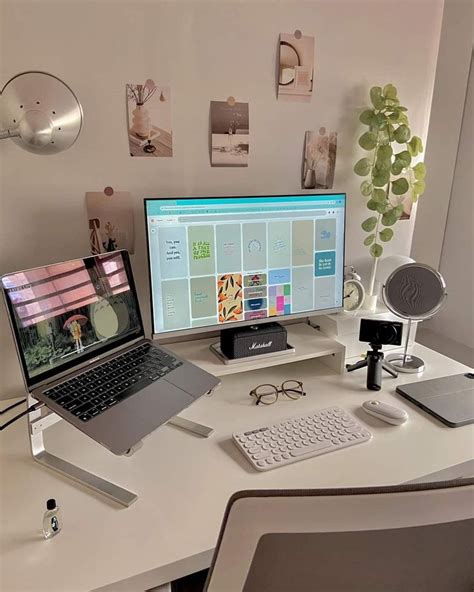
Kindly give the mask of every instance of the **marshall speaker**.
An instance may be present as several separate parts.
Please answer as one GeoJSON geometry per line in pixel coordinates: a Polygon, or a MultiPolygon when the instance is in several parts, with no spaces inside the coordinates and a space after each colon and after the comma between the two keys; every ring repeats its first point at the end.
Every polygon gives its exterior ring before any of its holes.
{"type": "Polygon", "coordinates": [[[287,350],[287,332],[285,327],[276,322],[266,323],[267,324],[255,325],[241,328],[221,330],[220,348],[223,354],[229,359],[233,359],[265,354],[278,352],[287,350]]]}

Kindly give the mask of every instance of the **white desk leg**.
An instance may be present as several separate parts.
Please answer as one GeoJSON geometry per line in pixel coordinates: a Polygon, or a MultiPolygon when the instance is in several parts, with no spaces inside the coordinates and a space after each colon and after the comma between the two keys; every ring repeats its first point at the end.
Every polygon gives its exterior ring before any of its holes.
{"type": "MultiPolygon", "coordinates": [[[[54,414],[41,418],[41,409],[28,414],[28,426],[31,452],[34,460],[43,465],[68,477],[73,480],[82,484],[126,507],[130,506],[138,497],[136,494],[60,458],[46,451],[44,444],[43,431],[61,419],[60,417],[54,414]]],[[[28,396],[28,405],[34,404],[35,400],[28,396]]]]}

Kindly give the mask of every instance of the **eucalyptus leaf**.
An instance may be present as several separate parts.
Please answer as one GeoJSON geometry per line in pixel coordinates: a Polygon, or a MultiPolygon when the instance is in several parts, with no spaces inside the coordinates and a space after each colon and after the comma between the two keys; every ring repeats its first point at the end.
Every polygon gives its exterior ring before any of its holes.
{"type": "Polygon", "coordinates": [[[384,105],[387,107],[393,107],[398,106],[399,102],[399,100],[397,99],[393,99],[385,98],[384,101],[384,105]]]}
{"type": "Polygon", "coordinates": [[[405,112],[409,110],[405,107],[400,105],[398,105],[397,109],[400,111],[405,111],[405,112]]]}
{"type": "Polygon", "coordinates": [[[381,87],[375,86],[370,89],[370,95],[371,101],[373,105],[376,109],[382,109],[384,106],[384,102],[382,94],[382,90],[381,87]]]}
{"type": "Polygon", "coordinates": [[[376,211],[381,214],[385,214],[391,207],[387,202],[383,203],[384,202],[375,202],[376,204],[376,211]]]}
{"type": "Polygon", "coordinates": [[[372,199],[370,199],[367,203],[367,207],[368,209],[373,211],[377,210],[378,203],[372,199]]]}
{"type": "MultiPolygon", "coordinates": [[[[382,222],[382,225],[387,226],[391,226],[395,224],[399,218],[401,214],[401,212],[399,213],[397,208],[399,206],[392,208],[385,213],[383,214],[381,222],[382,222]]],[[[403,211],[403,207],[402,205],[402,209],[403,211]]]]}
{"type": "Polygon", "coordinates": [[[423,194],[425,190],[425,181],[423,180],[419,180],[414,183],[413,188],[416,194],[419,196],[423,194]]]}
{"type": "Polygon", "coordinates": [[[364,149],[369,151],[374,149],[377,143],[377,134],[369,131],[370,132],[365,132],[359,139],[359,145],[364,149]]]}
{"type": "Polygon", "coordinates": [[[375,190],[374,188],[372,195],[372,199],[378,203],[385,203],[386,199],[386,192],[382,189],[380,189],[376,188],[375,190]]]}
{"type": "Polygon", "coordinates": [[[365,110],[360,114],[359,119],[360,122],[367,125],[371,125],[373,119],[376,113],[372,110],[365,110]]]}
{"type": "Polygon", "coordinates": [[[395,155],[395,162],[399,162],[403,169],[411,165],[411,156],[408,150],[405,150],[395,155]]]}
{"type": "Polygon", "coordinates": [[[372,216],[363,221],[361,225],[362,229],[367,232],[370,232],[374,230],[377,223],[377,218],[374,216],[372,216]]]}
{"type": "Polygon", "coordinates": [[[371,169],[371,163],[369,159],[365,157],[365,158],[360,159],[354,166],[354,171],[357,175],[361,176],[365,176],[368,175],[371,169]]]}
{"type": "Polygon", "coordinates": [[[379,258],[382,255],[383,251],[383,247],[380,245],[376,243],[375,243],[373,244],[372,244],[369,250],[370,254],[375,258],[379,258]]]}
{"type": "Polygon", "coordinates": [[[395,140],[399,143],[404,143],[408,141],[410,137],[411,133],[411,132],[408,126],[404,124],[402,124],[395,130],[393,135],[395,140]]]}
{"type": "Polygon", "coordinates": [[[385,115],[384,114],[379,112],[373,118],[371,124],[373,127],[379,130],[386,128],[387,124],[387,120],[385,115]]]}
{"type": "Polygon", "coordinates": [[[420,181],[420,180],[424,180],[426,175],[426,167],[424,163],[423,162],[419,162],[413,167],[413,171],[416,179],[420,181]]]}
{"type": "Polygon", "coordinates": [[[408,180],[402,177],[397,179],[393,181],[392,182],[391,190],[394,195],[402,195],[404,194],[408,191],[409,187],[408,180]]]}
{"type": "Polygon", "coordinates": [[[363,196],[367,197],[370,196],[373,190],[373,186],[371,182],[367,180],[366,180],[361,183],[360,190],[363,196]]]}
{"type": "Polygon", "coordinates": [[[421,140],[422,139],[417,136],[413,136],[407,144],[408,150],[410,152],[411,156],[416,156],[420,153],[423,152],[423,145],[421,140]]]}
{"type": "Polygon", "coordinates": [[[397,176],[401,174],[404,167],[403,166],[399,161],[395,160],[392,165],[391,170],[392,174],[397,176]]]}
{"type": "Polygon", "coordinates": [[[377,153],[377,157],[380,158],[391,158],[391,157],[393,153],[392,147],[389,145],[383,145],[378,148],[377,153]]]}
{"type": "Polygon", "coordinates": [[[401,124],[409,125],[409,121],[407,115],[403,112],[399,112],[398,117],[398,122],[401,124]]]}
{"type": "Polygon", "coordinates": [[[396,99],[397,97],[397,91],[396,87],[392,84],[388,84],[384,86],[383,90],[383,94],[385,98],[392,99],[396,99]]]}
{"type": "Polygon", "coordinates": [[[375,238],[375,234],[371,234],[365,238],[363,242],[364,245],[366,246],[370,246],[373,242],[375,238]]]}
{"type": "Polygon", "coordinates": [[[387,242],[391,240],[394,234],[393,230],[390,228],[384,228],[381,232],[380,230],[379,236],[380,240],[384,242],[387,242]]]}
{"type": "Polygon", "coordinates": [[[372,177],[372,182],[374,187],[382,187],[386,185],[389,181],[390,179],[390,171],[388,170],[378,170],[376,174],[372,177]]]}

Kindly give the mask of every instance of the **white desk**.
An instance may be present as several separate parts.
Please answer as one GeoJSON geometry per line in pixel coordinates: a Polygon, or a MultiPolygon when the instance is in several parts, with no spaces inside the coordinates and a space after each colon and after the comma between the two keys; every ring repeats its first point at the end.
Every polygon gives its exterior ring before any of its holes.
{"type": "Polygon", "coordinates": [[[473,456],[474,425],[450,429],[393,394],[396,384],[463,372],[464,366],[417,344],[414,352],[426,360],[427,369],[422,376],[402,375],[396,380],[385,377],[381,393],[371,393],[365,389],[365,371],[339,376],[315,359],[223,377],[221,387],[212,397],[204,397],[182,415],[213,426],[216,434],[206,440],[166,425],[145,440],[143,448],[130,458],[115,457],[64,422],[56,424],[46,432],[47,445],[52,452],[138,493],[140,499],[126,510],[36,464],[30,457],[25,424],[22,420],[1,434],[1,565],[0,588],[5,591],[85,591],[101,588],[103,592],[142,591],[209,565],[225,506],[231,494],[238,490],[252,488],[306,488],[377,485],[399,483],[470,460],[473,456]],[[263,473],[254,472],[229,439],[231,432],[320,408],[336,403],[354,412],[373,434],[372,442],[263,473]],[[247,392],[257,384],[270,381],[277,384],[290,377],[304,380],[308,396],[296,402],[279,401],[276,405],[255,407],[247,392]],[[402,427],[390,426],[358,411],[362,401],[375,397],[407,409],[410,421],[402,427]],[[50,496],[57,499],[63,511],[64,529],[60,535],[48,541],[42,540],[40,532],[45,502],[50,496]]]}

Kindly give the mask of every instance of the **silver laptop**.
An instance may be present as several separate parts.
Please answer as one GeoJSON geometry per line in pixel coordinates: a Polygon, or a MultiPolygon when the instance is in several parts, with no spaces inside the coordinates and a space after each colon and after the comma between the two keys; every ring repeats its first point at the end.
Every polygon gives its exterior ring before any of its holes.
{"type": "Polygon", "coordinates": [[[53,411],[116,454],[124,454],[144,437],[219,384],[219,379],[145,338],[128,252],[117,251],[4,275],[0,280],[26,388],[33,397],[43,402],[53,411]]]}

